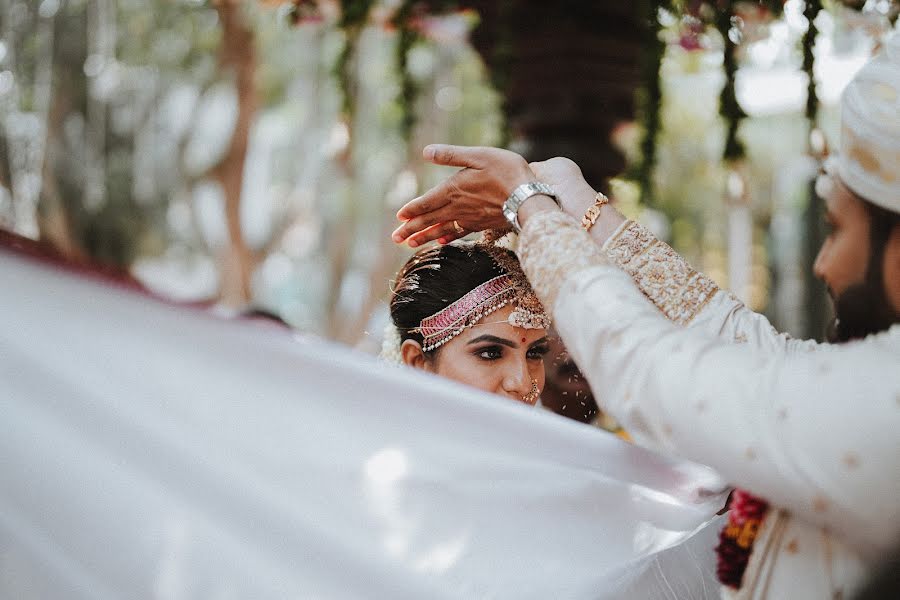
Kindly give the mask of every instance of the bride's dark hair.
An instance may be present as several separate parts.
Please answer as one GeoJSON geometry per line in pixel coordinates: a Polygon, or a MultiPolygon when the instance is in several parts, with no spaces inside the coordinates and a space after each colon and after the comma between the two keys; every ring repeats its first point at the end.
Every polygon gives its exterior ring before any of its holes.
{"type": "MultiPolygon", "coordinates": [[[[398,330],[402,341],[410,339],[422,344],[423,336],[416,329],[423,319],[440,311],[483,283],[506,272],[483,247],[467,242],[456,242],[451,244],[424,248],[412,256],[397,274],[390,305],[391,319],[398,330]]],[[[506,253],[515,260],[515,256],[511,251],[495,249],[492,251],[506,253]]]]}

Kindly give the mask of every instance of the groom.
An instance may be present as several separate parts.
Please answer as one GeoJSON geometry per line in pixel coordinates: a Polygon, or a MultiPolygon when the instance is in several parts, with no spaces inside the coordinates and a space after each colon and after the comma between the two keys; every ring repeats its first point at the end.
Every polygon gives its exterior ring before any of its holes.
{"type": "Polygon", "coordinates": [[[519,252],[523,268],[546,306],[551,307],[562,337],[592,385],[598,401],[642,443],[711,465],[736,485],[749,490],[731,510],[736,520],[722,533],[719,576],[729,593],[738,598],[800,598],[846,597],[900,537],[900,447],[900,180],[900,33],[860,71],[845,91],[842,102],[842,134],[839,158],[828,163],[816,186],[826,205],[831,230],[816,259],[814,272],[827,283],[837,311],[831,341],[858,341],[838,346],[790,340],[690,266],[643,228],[624,219],[589,187],[572,161],[557,159],[529,166],[520,156],[500,149],[429,146],[424,155],[432,162],[464,168],[440,185],[401,208],[394,240],[414,246],[432,240],[447,242],[468,232],[511,225],[520,231],[519,252]],[[647,306],[647,298],[669,322],[647,306]],[[550,188],[528,183],[536,181],[552,184],[550,188]],[[590,231],[579,230],[579,219],[590,231]]]}

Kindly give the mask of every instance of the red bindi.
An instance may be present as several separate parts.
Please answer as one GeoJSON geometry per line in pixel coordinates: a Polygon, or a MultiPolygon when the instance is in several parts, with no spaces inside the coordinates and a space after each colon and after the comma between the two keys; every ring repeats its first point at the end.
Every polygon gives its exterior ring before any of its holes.
{"type": "Polygon", "coordinates": [[[524,343],[526,342],[526,338],[524,336],[521,340],[521,343],[525,344],[524,343]]]}

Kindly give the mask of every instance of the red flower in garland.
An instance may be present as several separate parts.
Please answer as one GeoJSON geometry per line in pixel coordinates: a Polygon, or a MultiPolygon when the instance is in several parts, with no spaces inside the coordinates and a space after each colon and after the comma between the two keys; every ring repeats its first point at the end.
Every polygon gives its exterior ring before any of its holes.
{"type": "Polygon", "coordinates": [[[735,489],[731,499],[728,523],[720,534],[717,549],[717,577],[721,583],[735,589],[739,589],[751,555],[754,543],[769,507],[767,502],[743,490],[735,489]]]}

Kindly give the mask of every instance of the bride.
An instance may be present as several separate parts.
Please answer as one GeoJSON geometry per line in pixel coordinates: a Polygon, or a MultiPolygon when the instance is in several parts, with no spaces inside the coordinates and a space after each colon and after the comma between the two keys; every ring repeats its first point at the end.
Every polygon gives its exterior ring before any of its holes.
{"type": "Polygon", "coordinates": [[[386,338],[383,354],[386,358],[531,405],[537,402],[545,381],[543,358],[550,348],[547,332],[551,321],[525,278],[515,254],[489,240],[483,243],[463,242],[424,248],[412,256],[397,274],[390,306],[392,330],[386,338]]]}

